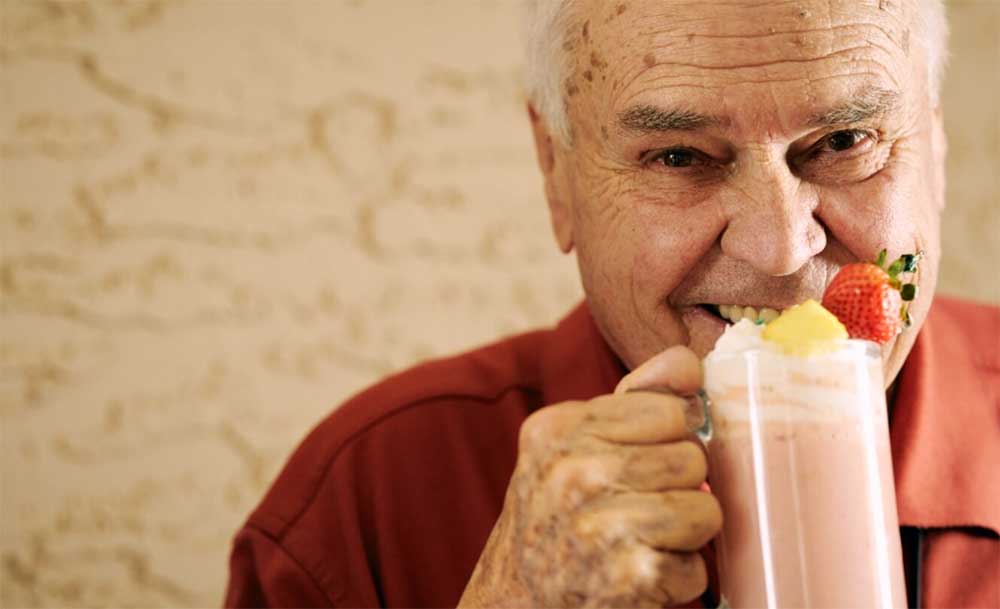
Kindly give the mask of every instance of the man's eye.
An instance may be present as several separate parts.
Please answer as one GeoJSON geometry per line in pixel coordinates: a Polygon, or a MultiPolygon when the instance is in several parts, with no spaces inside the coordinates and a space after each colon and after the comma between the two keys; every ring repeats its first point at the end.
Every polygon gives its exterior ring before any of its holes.
{"type": "Polygon", "coordinates": [[[695,153],[688,149],[679,148],[667,150],[657,155],[654,160],[668,167],[675,168],[679,168],[688,167],[695,163],[696,159],[695,153]]]}
{"type": "Polygon", "coordinates": [[[810,148],[790,160],[794,172],[802,178],[816,183],[835,184],[854,183],[868,178],[884,168],[892,148],[875,131],[852,129],[846,129],[827,134],[814,143],[810,148]]]}
{"type": "Polygon", "coordinates": [[[825,147],[834,152],[842,152],[851,149],[868,137],[864,132],[853,130],[844,130],[835,132],[827,136],[824,143],[825,147]]]}

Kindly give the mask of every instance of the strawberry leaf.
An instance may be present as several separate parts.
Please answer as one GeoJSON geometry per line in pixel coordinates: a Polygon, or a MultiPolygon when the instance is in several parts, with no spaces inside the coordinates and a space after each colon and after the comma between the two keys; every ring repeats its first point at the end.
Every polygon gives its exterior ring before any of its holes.
{"type": "Polygon", "coordinates": [[[895,278],[903,271],[904,267],[904,263],[902,259],[898,259],[889,266],[887,272],[890,278],[895,278]]]}
{"type": "Polygon", "coordinates": [[[877,258],[875,264],[881,268],[884,268],[887,257],[887,249],[882,249],[879,253],[877,258]]]}

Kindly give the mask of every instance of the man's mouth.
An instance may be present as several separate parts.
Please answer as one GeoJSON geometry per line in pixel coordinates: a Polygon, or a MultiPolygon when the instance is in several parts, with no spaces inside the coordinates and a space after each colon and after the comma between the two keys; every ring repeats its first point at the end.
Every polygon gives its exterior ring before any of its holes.
{"type": "Polygon", "coordinates": [[[700,306],[717,317],[729,323],[735,323],[743,319],[747,319],[755,323],[764,323],[769,322],[775,319],[779,316],[781,311],[767,307],[756,307],[751,305],[729,304],[701,304],[700,306]]]}

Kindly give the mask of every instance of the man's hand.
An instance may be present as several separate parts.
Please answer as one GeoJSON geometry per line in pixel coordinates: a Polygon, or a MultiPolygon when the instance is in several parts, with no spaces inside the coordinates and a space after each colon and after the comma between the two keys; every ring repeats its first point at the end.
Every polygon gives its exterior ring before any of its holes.
{"type": "Polygon", "coordinates": [[[506,495],[504,507],[463,595],[459,606],[502,606],[569,607],[582,606],[657,607],[685,602],[697,597],[706,588],[706,568],[697,550],[716,535],[723,521],[718,502],[711,494],[698,489],[707,476],[705,453],[685,425],[686,399],[677,396],[691,394],[702,384],[700,361],[690,349],[676,346],[661,353],[625,378],[615,393],[585,402],[564,403],[540,409],[526,420],[521,429],[518,462],[506,495]]]}

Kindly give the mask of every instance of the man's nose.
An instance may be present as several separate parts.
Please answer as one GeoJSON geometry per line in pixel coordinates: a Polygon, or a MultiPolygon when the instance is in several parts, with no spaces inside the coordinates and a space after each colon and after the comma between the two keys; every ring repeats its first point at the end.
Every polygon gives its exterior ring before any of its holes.
{"type": "Polygon", "coordinates": [[[826,231],[813,214],[817,206],[816,192],[795,177],[783,158],[766,153],[760,153],[735,170],[728,183],[725,205],[728,223],[721,237],[721,249],[727,255],[744,261],[766,274],[773,276],[783,276],[796,272],[812,257],[821,252],[826,246],[826,231]]]}

